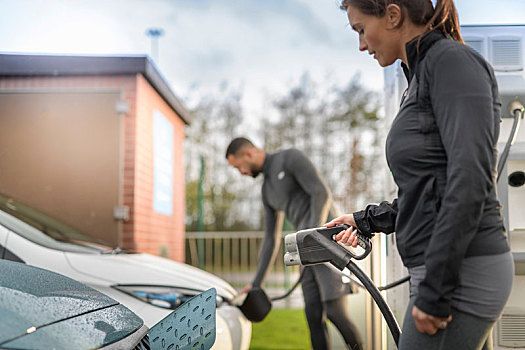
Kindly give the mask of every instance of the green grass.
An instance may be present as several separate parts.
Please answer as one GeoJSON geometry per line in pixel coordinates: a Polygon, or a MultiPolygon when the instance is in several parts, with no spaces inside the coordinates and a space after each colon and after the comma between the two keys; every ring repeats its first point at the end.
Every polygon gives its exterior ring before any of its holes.
{"type": "Polygon", "coordinates": [[[262,322],[252,324],[252,334],[250,350],[297,350],[304,349],[311,349],[306,319],[303,309],[273,309],[262,322]]]}

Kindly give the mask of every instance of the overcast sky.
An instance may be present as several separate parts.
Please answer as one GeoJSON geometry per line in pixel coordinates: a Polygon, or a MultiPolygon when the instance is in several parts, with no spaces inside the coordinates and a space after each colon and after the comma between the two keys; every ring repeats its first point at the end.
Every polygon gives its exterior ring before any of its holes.
{"type": "MultiPolygon", "coordinates": [[[[307,71],[317,80],[328,76],[335,81],[346,82],[357,72],[361,72],[361,81],[365,86],[380,91],[383,85],[381,68],[365,53],[358,52],[357,35],[348,27],[346,15],[338,9],[339,0],[0,0],[0,51],[14,53],[129,54],[151,54],[151,41],[144,33],[151,27],[162,28],[165,33],[159,40],[158,67],[177,95],[185,97],[191,89],[204,92],[216,88],[224,81],[245,91],[246,101],[255,101],[258,94],[283,90],[307,71]]],[[[476,24],[525,23],[525,0],[455,0],[462,24],[476,24]]],[[[254,102],[251,111],[259,106],[254,102]]]]}

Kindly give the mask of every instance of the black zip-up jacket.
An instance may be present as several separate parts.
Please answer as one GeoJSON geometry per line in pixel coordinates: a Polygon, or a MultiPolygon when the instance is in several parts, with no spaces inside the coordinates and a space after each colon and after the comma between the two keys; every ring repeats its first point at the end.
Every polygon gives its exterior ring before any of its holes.
{"type": "Polygon", "coordinates": [[[404,67],[409,83],[408,92],[392,125],[386,141],[386,153],[388,164],[398,188],[398,198],[391,203],[385,202],[378,205],[370,205],[363,211],[354,213],[358,229],[364,233],[381,232],[390,233],[395,231],[398,249],[405,266],[410,267],[425,264],[427,273],[420,286],[415,305],[426,313],[439,317],[446,317],[451,313],[450,306],[452,292],[459,282],[459,270],[464,257],[505,253],[509,250],[495,188],[497,153],[496,145],[499,134],[501,104],[499,100],[496,80],[491,66],[479,55],[468,46],[447,38],[442,32],[435,30],[424,35],[419,44],[416,38],[406,45],[408,67],[404,67]]]}

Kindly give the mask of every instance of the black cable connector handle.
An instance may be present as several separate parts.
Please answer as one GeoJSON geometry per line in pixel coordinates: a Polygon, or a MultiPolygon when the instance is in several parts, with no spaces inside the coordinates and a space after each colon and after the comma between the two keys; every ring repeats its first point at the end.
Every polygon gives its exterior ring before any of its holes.
{"type": "MultiPolygon", "coordinates": [[[[346,248],[344,249],[350,254],[353,259],[357,260],[361,260],[368,256],[372,249],[372,240],[371,242],[372,235],[366,235],[358,231],[357,232],[358,246],[363,249],[363,253],[357,254],[350,250],[346,248]]],[[[344,224],[330,227],[322,227],[317,229],[317,232],[330,239],[335,241],[334,236],[344,230],[347,230],[351,226],[344,224]]]]}

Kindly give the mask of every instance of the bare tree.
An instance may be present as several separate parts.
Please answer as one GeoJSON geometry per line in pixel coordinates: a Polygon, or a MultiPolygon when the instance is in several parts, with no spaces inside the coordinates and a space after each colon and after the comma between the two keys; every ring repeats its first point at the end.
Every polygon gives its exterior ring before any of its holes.
{"type": "Polygon", "coordinates": [[[266,149],[273,150],[290,147],[298,148],[305,152],[321,172],[331,188],[337,203],[347,210],[359,207],[365,202],[375,199],[373,185],[374,171],[380,150],[378,146],[378,119],[379,100],[375,93],[365,89],[359,82],[359,76],[355,76],[346,86],[341,87],[331,84],[322,86],[312,80],[308,74],[304,74],[299,82],[291,88],[286,95],[277,97],[274,103],[279,118],[272,123],[269,119],[264,125],[263,132],[266,149]]]}
{"type": "MultiPolygon", "coordinates": [[[[274,107],[270,114],[275,118],[265,118],[259,131],[263,137],[263,148],[270,152],[285,148],[294,147],[304,151],[320,171],[332,190],[336,203],[346,211],[357,209],[369,201],[377,200],[376,172],[378,157],[382,153],[378,133],[380,122],[378,115],[379,101],[377,94],[366,89],[359,83],[359,76],[355,76],[344,86],[315,81],[306,73],[285,94],[269,97],[268,105],[274,107]]],[[[232,138],[239,135],[239,126],[244,122],[244,115],[241,107],[242,95],[238,90],[223,88],[218,93],[202,97],[192,110],[194,121],[187,129],[186,148],[187,212],[186,221],[188,230],[195,230],[198,213],[198,191],[200,167],[200,156],[204,157],[205,169],[202,183],[204,216],[205,230],[221,230],[262,229],[262,207],[260,199],[260,179],[255,180],[239,176],[226,162],[225,149],[232,138]]]]}

